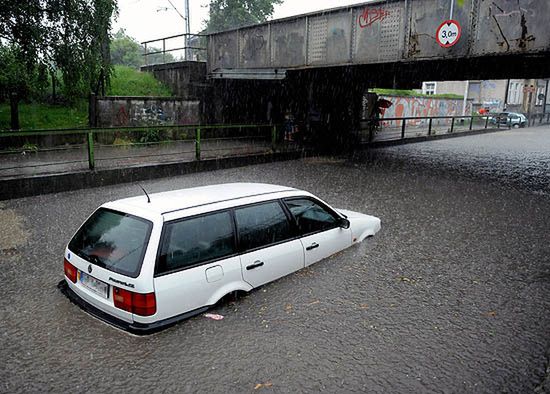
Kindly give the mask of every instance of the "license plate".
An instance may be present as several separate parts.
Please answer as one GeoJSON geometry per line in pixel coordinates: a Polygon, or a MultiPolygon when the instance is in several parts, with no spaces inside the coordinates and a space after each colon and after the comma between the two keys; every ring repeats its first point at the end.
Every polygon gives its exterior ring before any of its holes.
{"type": "Polygon", "coordinates": [[[87,274],[83,272],[79,272],[80,274],[80,281],[82,285],[99,295],[105,298],[108,298],[109,285],[92,277],[87,274]]]}

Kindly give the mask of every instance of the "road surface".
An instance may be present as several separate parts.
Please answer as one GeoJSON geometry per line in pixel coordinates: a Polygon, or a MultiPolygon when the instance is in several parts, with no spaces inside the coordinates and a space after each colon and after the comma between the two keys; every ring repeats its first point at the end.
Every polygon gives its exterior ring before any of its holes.
{"type": "Polygon", "coordinates": [[[376,215],[382,219],[382,231],[372,239],[233,301],[216,306],[213,310],[226,318],[216,322],[200,315],[150,337],[134,337],[95,320],[67,300],[55,287],[62,276],[63,247],[80,224],[101,202],[141,194],[139,186],[128,184],[6,201],[1,206],[0,271],[2,302],[0,309],[0,392],[72,391],[245,392],[474,392],[549,392],[550,315],[550,197],[548,193],[550,151],[547,147],[550,129],[538,129],[530,135],[516,131],[388,148],[349,161],[316,158],[253,166],[142,182],[147,191],[153,192],[225,182],[264,182],[294,186],[313,192],[335,206],[376,215]],[[523,176],[521,168],[539,168],[537,177],[523,176]]]}

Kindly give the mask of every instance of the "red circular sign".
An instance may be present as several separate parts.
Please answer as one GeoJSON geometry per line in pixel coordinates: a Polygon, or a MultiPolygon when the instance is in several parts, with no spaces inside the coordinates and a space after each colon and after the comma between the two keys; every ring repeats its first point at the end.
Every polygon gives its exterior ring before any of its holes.
{"type": "Polygon", "coordinates": [[[447,48],[452,46],[456,44],[459,40],[461,35],[461,28],[459,23],[455,20],[445,20],[438,28],[436,34],[436,39],[438,43],[441,47],[447,48]]]}

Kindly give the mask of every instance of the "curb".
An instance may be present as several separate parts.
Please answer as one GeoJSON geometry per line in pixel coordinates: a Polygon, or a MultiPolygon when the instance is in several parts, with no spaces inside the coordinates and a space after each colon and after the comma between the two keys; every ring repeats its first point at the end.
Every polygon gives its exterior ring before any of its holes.
{"type": "Polygon", "coordinates": [[[424,136],[414,137],[402,139],[382,141],[373,141],[375,142],[361,144],[361,148],[365,149],[399,145],[411,143],[423,142],[435,140],[454,138],[491,133],[501,132],[511,130],[506,128],[507,129],[482,129],[469,131],[450,133],[441,134],[437,134],[429,136],[424,136]]]}
{"type": "Polygon", "coordinates": [[[39,195],[125,183],[176,176],[205,171],[212,171],[222,169],[240,167],[249,165],[296,159],[302,157],[303,153],[299,151],[289,152],[271,153],[256,155],[244,156],[165,164],[155,164],[144,166],[78,172],[8,179],[0,181],[0,200],[6,200],[39,195]]]}

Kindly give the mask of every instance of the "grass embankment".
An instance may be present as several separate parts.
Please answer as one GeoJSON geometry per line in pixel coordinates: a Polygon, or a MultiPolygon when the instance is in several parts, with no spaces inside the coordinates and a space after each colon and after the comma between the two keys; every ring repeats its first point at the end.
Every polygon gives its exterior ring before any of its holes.
{"type": "Polygon", "coordinates": [[[379,95],[393,95],[409,97],[427,97],[432,98],[453,99],[459,99],[463,100],[464,96],[455,94],[431,94],[429,95],[420,93],[413,90],[386,89],[381,89],[375,88],[377,89],[370,89],[370,91],[378,94],[379,95]]]}
{"type": "Polygon", "coordinates": [[[140,72],[132,68],[124,66],[115,66],[115,70],[108,93],[108,95],[115,96],[158,96],[167,97],[172,96],[170,89],[160,81],[155,78],[152,73],[140,72]]]}
{"type": "MultiPolygon", "coordinates": [[[[39,103],[20,103],[19,108],[20,125],[22,130],[39,129],[76,128],[88,126],[88,105],[87,100],[82,100],[72,106],[68,106],[39,103]]],[[[168,87],[158,80],[150,73],[143,73],[126,66],[115,66],[108,95],[117,96],[172,96],[171,92],[168,87]]],[[[0,103],[0,130],[10,129],[10,107],[8,103],[0,103]]]]}
{"type": "MultiPolygon", "coordinates": [[[[19,112],[20,126],[22,130],[35,129],[75,128],[84,127],[88,124],[88,111],[86,102],[81,102],[73,107],[36,103],[21,103],[19,106],[19,112]]],[[[10,108],[9,104],[0,104],[0,129],[10,129],[10,108]]]]}

